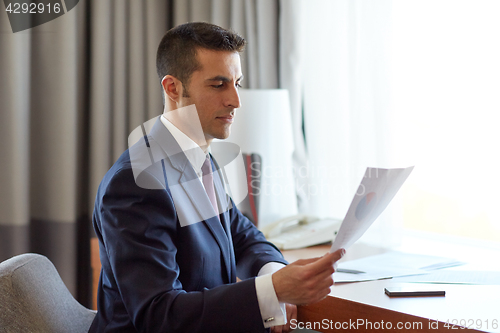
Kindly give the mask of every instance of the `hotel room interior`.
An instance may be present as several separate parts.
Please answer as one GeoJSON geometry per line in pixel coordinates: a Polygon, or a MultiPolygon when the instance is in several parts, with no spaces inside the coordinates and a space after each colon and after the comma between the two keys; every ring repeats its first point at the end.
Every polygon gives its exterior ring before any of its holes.
{"type": "MultiPolygon", "coordinates": [[[[497,207],[500,197],[498,115],[500,111],[500,2],[496,0],[150,0],[83,0],[62,2],[61,15],[45,23],[14,33],[6,10],[8,1],[0,9],[0,263],[21,254],[40,254],[49,259],[29,271],[35,282],[59,275],[63,283],[45,281],[57,297],[73,298],[76,317],[91,319],[96,306],[96,294],[100,268],[98,246],[92,226],[92,214],[97,188],[105,173],[129,145],[129,135],[142,124],[163,113],[161,90],[155,67],[156,48],[165,31],[184,22],[208,21],[241,34],[248,43],[241,58],[244,79],[240,93],[242,107],[237,111],[229,141],[239,146],[247,164],[249,196],[241,204],[242,210],[262,230],[282,219],[310,221],[332,221],[312,247],[280,245],[288,261],[326,254],[334,237],[333,224],[342,222],[367,168],[397,169],[415,167],[389,205],[348,252],[339,264],[371,256],[393,254],[445,259],[456,263],[442,270],[454,277],[398,278],[390,271],[391,283],[430,285],[446,289],[447,295],[428,304],[412,298],[394,300],[383,293],[389,279],[335,285],[322,310],[309,306],[299,307],[299,320],[320,320],[330,312],[346,310],[339,320],[357,319],[352,314],[361,311],[369,318],[399,318],[423,323],[424,327],[437,320],[440,331],[448,322],[479,331],[498,331],[499,307],[487,301],[500,295],[500,220],[497,207]],[[487,305],[489,310],[441,310],[465,299],[487,305]]],[[[0,309],[31,312],[8,304],[16,297],[30,297],[31,289],[23,296],[9,295],[0,282],[0,309]]],[[[59,304],[50,310],[53,321],[66,309],[59,304]]],[[[294,228],[287,225],[273,234],[273,240],[294,228]]],[[[333,331],[332,327],[303,327],[322,332],[333,331]]],[[[0,332],[8,319],[6,314],[0,322],[0,332]]]]}

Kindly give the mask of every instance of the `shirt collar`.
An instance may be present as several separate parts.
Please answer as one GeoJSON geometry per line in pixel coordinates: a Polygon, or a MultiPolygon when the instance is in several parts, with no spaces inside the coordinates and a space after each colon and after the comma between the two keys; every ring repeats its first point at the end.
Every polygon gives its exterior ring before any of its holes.
{"type": "Polygon", "coordinates": [[[206,153],[203,149],[184,133],[180,130],[172,123],[162,115],[160,118],[165,127],[168,129],[181,148],[197,174],[201,175],[201,168],[207,156],[208,148],[206,153]]]}

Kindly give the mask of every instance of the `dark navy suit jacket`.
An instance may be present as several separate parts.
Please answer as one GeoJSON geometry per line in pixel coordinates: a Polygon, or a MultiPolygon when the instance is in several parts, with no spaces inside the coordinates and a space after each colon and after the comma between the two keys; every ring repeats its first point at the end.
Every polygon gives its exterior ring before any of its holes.
{"type": "MultiPolygon", "coordinates": [[[[263,265],[272,261],[286,263],[281,254],[235,206],[214,217],[198,220],[201,222],[180,226],[179,217],[191,214],[191,221],[197,214],[202,217],[198,206],[206,205],[208,199],[199,180],[188,182],[197,176],[172,135],[158,119],[149,134],[124,153],[106,174],[99,187],[94,208],[93,223],[99,242],[102,267],[98,295],[98,312],[89,332],[264,332],[256,294],[254,278],[263,265]],[[171,187],[179,193],[173,198],[171,187]],[[243,280],[236,284],[236,276],[243,280]],[[187,182],[194,186],[184,186],[187,182]]],[[[231,206],[232,202],[223,191],[222,179],[215,175],[214,182],[220,207],[231,206]]]]}

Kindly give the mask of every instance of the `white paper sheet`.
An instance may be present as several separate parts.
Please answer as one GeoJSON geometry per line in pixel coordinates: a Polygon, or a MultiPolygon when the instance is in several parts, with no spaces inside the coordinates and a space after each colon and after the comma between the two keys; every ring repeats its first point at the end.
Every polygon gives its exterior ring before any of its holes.
{"type": "Polygon", "coordinates": [[[428,274],[401,278],[399,278],[394,282],[410,282],[431,283],[454,284],[469,284],[492,285],[500,285],[500,271],[474,271],[452,270],[439,270],[428,274]]]}
{"type": "MultiPolygon", "coordinates": [[[[361,271],[362,273],[357,274],[337,272],[334,273],[334,279],[335,283],[364,281],[381,279],[413,275],[427,274],[432,269],[455,266],[465,264],[450,258],[434,256],[406,253],[394,251],[378,255],[371,256],[349,261],[339,263],[338,270],[347,270],[361,271]]],[[[418,277],[412,277],[407,279],[413,278],[417,279],[418,277]]]]}
{"type": "Polygon", "coordinates": [[[338,233],[329,252],[333,252],[341,248],[345,249],[349,247],[360,238],[387,206],[398,191],[413,169],[413,166],[406,168],[389,169],[373,168],[367,168],[364,176],[345,217],[338,233]]]}
{"type": "Polygon", "coordinates": [[[389,279],[395,277],[404,277],[418,275],[428,273],[423,270],[416,270],[398,269],[389,271],[384,269],[379,269],[366,273],[354,274],[339,272],[335,272],[333,275],[334,283],[360,282],[384,279],[389,279]]]}

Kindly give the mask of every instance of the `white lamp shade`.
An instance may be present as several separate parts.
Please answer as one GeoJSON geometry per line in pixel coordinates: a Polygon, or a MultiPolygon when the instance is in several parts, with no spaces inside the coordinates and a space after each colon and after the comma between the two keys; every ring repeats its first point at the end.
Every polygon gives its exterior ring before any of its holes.
{"type": "Polygon", "coordinates": [[[262,159],[261,183],[259,199],[259,229],[274,221],[297,213],[297,203],[292,158],[294,148],[288,90],[279,89],[265,90],[258,90],[240,89],[241,108],[235,110],[235,120],[231,127],[231,135],[224,141],[234,143],[240,146],[242,152],[247,154],[256,153],[260,155],[262,159]]]}

